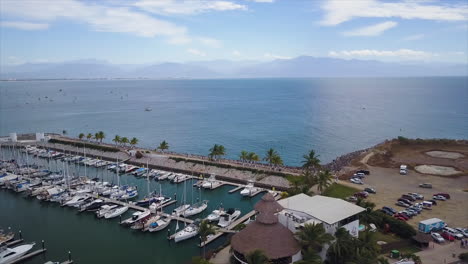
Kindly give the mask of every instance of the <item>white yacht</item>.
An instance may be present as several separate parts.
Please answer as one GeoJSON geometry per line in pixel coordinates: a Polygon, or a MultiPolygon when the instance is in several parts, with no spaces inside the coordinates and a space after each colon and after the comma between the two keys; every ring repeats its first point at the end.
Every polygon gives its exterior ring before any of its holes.
{"type": "Polygon", "coordinates": [[[140,211],[133,213],[131,217],[121,222],[123,223],[120,224],[128,226],[132,225],[137,222],[149,216],[150,215],[150,211],[148,210],[144,210],[146,211],[140,212],[140,211]]]}
{"type": "Polygon", "coordinates": [[[104,217],[105,215],[106,214],[112,210],[118,207],[117,205],[105,205],[101,206],[101,209],[96,212],[97,217],[100,218],[104,217]]]}
{"type": "Polygon", "coordinates": [[[225,211],[221,206],[220,208],[215,210],[204,219],[208,220],[210,222],[214,222],[218,221],[221,215],[225,213],[225,211]]]}
{"type": "Polygon", "coordinates": [[[259,188],[255,187],[253,181],[248,181],[248,183],[245,187],[240,193],[241,195],[246,196],[251,196],[259,190],[259,188]]]}
{"type": "Polygon", "coordinates": [[[240,210],[231,208],[229,210],[220,216],[218,224],[218,226],[223,227],[223,228],[228,226],[233,222],[240,216],[241,212],[240,210]]]}
{"type": "Polygon", "coordinates": [[[210,178],[209,178],[202,183],[202,187],[206,189],[214,189],[221,185],[222,183],[219,181],[217,181],[214,174],[211,174],[210,178]]]}
{"type": "Polygon", "coordinates": [[[121,215],[126,212],[129,208],[125,206],[121,207],[120,207],[112,209],[103,216],[107,219],[109,219],[114,218],[121,215]]]}
{"type": "Polygon", "coordinates": [[[207,207],[208,201],[204,200],[206,201],[199,202],[192,205],[184,211],[183,211],[182,215],[185,217],[187,217],[195,215],[200,213],[206,209],[207,207]]]}
{"type": "Polygon", "coordinates": [[[16,260],[24,255],[33,248],[35,244],[34,243],[32,244],[28,244],[22,245],[12,248],[10,248],[0,249],[0,264],[7,264],[12,263],[16,260]]]}
{"type": "Polygon", "coordinates": [[[174,241],[177,242],[178,242],[194,237],[198,234],[199,228],[198,226],[195,222],[187,226],[182,230],[176,233],[174,237],[174,241]]]}
{"type": "Polygon", "coordinates": [[[172,182],[175,183],[179,183],[184,182],[184,181],[189,179],[190,177],[190,176],[182,174],[178,174],[177,176],[173,178],[172,182]]]}

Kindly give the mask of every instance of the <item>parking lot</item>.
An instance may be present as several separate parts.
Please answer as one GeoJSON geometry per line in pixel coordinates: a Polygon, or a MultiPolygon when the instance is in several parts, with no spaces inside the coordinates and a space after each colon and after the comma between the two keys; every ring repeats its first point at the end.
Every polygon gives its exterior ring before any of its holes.
{"type": "Polygon", "coordinates": [[[434,217],[439,218],[447,223],[451,227],[468,227],[468,192],[464,192],[468,187],[468,177],[462,177],[454,178],[425,175],[409,170],[408,175],[399,175],[399,169],[374,167],[369,166],[370,175],[363,179],[364,185],[354,184],[348,181],[342,181],[343,184],[364,190],[367,187],[372,187],[376,189],[377,194],[371,194],[367,199],[375,203],[377,209],[387,206],[391,207],[398,211],[404,210],[404,207],[395,205],[396,201],[404,194],[411,192],[415,192],[424,195],[425,200],[432,199],[433,194],[438,193],[450,193],[451,199],[444,201],[437,201],[437,205],[431,210],[425,210],[420,214],[410,219],[408,223],[412,225],[417,229],[419,221],[434,217]],[[419,183],[432,183],[433,189],[420,188],[419,183]]]}

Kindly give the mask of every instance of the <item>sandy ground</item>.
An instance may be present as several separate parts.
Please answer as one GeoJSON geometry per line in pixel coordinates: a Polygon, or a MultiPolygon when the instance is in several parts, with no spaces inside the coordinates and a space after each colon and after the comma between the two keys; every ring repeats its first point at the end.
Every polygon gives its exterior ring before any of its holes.
{"type": "Polygon", "coordinates": [[[464,252],[468,252],[468,248],[460,248],[460,242],[461,241],[457,240],[453,242],[447,242],[443,244],[439,244],[431,242],[428,249],[416,253],[421,259],[423,264],[437,264],[452,263],[458,260],[458,255],[464,252]]]}
{"type": "Polygon", "coordinates": [[[462,172],[460,171],[459,171],[452,167],[441,166],[433,165],[420,165],[415,167],[415,170],[419,172],[420,173],[427,174],[444,176],[448,176],[458,174],[462,172]]]}
{"type": "Polygon", "coordinates": [[[441,158],[452,159],[456,159],[464,157],[464,155],[460,153],[456,152],[440,151],[430,151],[425,153],[426,154],[432,157],[441,158]]]}
{"type": "Polygon", "coordinates": [[[231,263],[229,261],[231,255],[230,252],[231,246],[227,246],[220,251],[213,257],[209,260],[211,263],[216,264],[227,264],[231,263]]]}
{"type": "Polygon", "coordinates": [[[451,199],[446,201],[441,201],[431,210],[425,210],[419,215],[412,218],[408,222],[417,228],[419,221],[434,217],[436,217],[446,221],[449,226],[460,227],[468,227],[468,204],[465,202],[468,201],[468,192],[463,192],[464,189],[468,189],[468,177],[447,178],[422,174],[410,170],[407,175],[400,175],[398,169],[373,167],[369,166],[370,175],[363,179],[365,185],[357,185],[349,182],[341,181],[343,184],[360,189],[367,187],[374,187],[378,194],[371,194],[368,199],[376,204],[377,208],[384,206],[389,206],[397,210],[403,210],[404,208],[395,205],[396,201],[402,194],[410,192],[416,192],[422,194],[426,198],[432,198],[433,194],[441,192],[447,193],[451,195],[451,199]],[[432,183],[433,187],[432,189],[419,188],[419,183],[432,183]]]}

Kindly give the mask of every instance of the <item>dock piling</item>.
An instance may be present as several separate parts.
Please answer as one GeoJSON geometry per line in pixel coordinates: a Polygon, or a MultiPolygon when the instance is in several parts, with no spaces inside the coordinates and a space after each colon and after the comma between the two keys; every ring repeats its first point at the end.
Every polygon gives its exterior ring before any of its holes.
{"type": "Polygon", "coordinates": [[[72,260],[71,251],[68,251],[68,261],[71,262],[72,260]]]}
{"type": "Polygon", "coordinates": [[[46,241],[42,240],[42,248],[44,251],[45,247],[45,242],[46,241]]]}
{"type": "Polygon", "coordinates": [[[19,230],[19,238],[21,241],[22,237],[22,232],[23,231],[19,230]]]}

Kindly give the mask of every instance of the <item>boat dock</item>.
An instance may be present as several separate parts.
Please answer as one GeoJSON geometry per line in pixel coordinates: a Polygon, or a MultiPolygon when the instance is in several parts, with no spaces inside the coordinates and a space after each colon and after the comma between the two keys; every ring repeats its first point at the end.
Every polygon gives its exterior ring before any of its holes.
{"type": "Polygon", "coordinates": [[[11,241],[7,243],[5,243],[7,247],[10,247],[18,244],[23,242],[25,240],[21,239],[16,240],[12,241],[11,241]]]}
{"type": "Polygon", "coordinates": [[[256,211],[254,210],[250,211],[250,212],[239,218],[232,223],[230,225],[223,229],[218,229],[219,232],[218,232],[214,235],[210,237],[204,242],[200,244],[199,243],[199,247],[202,247],[210,243],[215,240],[221,236],[225,233],[236,233],[236,231],[232,229],[238,225],[244,222],[248,219],[254,215],[255,215],[256,211]]]}
{"type": "Polygon", "coordinates": [[[229,194],[231,194],[237,191],[238,191],[244,187],[245,186],[241,186],[241,185],[237,187],[228,191],[229,194]]]}
{"type": "Polygon", "coordinates": [[[260,193],[267,191],[268,190],[262,189],[258,189],[258,190],[254,192],[249,194],[249,197],[253,197],[260,193]]]}
{"type": "Polygon", "coordinates": [[[40,254],[45,253],[47,249],[46,248],[42,248],[42,249],[37,250],[23,256],[17,259],[12,262],[11,263],[11,264],[20,263],[30,258],[40,254]]]}

